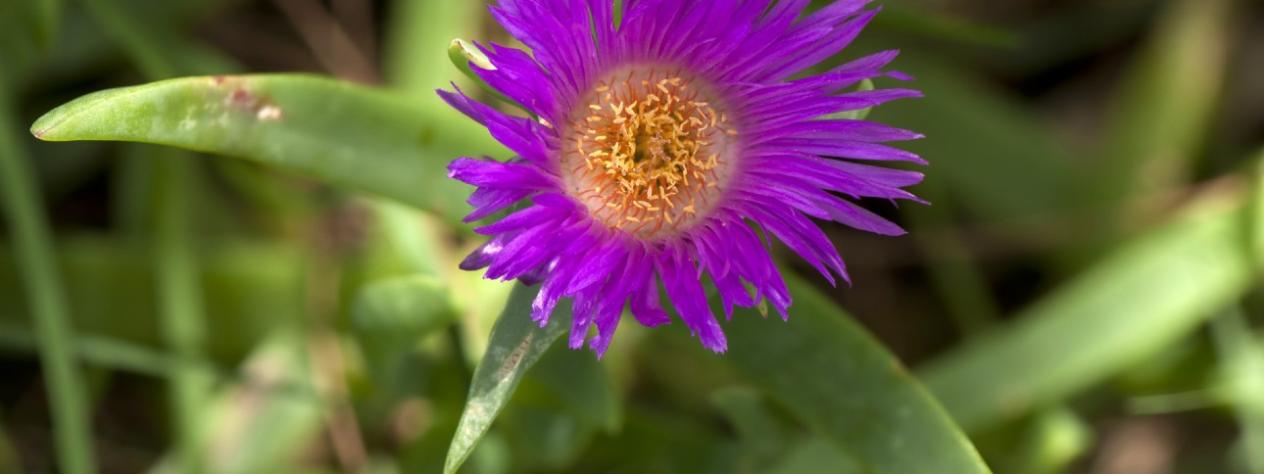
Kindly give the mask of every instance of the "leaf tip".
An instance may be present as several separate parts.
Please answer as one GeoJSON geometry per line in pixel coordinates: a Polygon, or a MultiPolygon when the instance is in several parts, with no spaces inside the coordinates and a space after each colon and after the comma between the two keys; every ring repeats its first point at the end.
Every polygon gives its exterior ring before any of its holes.
{"type": "Polygon", "coordinates": [[[36,138],[43,141],[52,141],[52,138],[48,136],[49,132],[57,125],[52,121],[51,112],[42,116],[33,123],[30,128],[30,133],[36,138]]]}

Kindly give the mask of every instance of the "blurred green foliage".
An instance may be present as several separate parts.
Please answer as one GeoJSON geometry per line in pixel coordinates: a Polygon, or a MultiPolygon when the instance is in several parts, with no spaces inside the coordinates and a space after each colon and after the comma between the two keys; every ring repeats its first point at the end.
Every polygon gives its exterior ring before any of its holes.
{"type": "Polygon", "coordinates": [[[448,58],[452,38],[506,40],[487,17],[484,2],[313,0],[34,0],[0,2],[0,184],[6,211],[0,230],[0,367],[0,472],[463,472],[1022,473],[1264,473],[1264,335],[1260,335],[1264,145],[1260,4],[1241,0],[1154,0],[1019,2],[891,0],[874,25],[836,63],[879,49],[901,48],[895,67],[912,74],[926,98],[874,109],[868,118],[927,134],[909,147],[932,162],[917,190],[932,207],[871,205],[904,222],[911,236],[878,241],[829,228],[850,264],[857,285],[836,290],[788,275],[796,303],[788,323],[743,310],[727,323],[731,352],[719,357],[702,350],[679,324],[649,331],[626,323],[603,361],[554,343],[569,323],[564,309],[543,329],[527,318],[532,288],[485,281],[455,265],[479,240],[460,222],[469,189],[446,178],[446,163],[457,155],[508,156],[482,129],[441,104],[432,92],[451,83],[478,89],[448,58]]]}

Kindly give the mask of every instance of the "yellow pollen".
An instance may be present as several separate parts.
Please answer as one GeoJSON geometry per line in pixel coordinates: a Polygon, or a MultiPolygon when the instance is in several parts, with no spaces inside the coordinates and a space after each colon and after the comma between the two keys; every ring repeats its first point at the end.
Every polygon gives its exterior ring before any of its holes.
{"type": "Polygon", "coordinates": [[[728,115],[712,106],[716,98],[706,94],[709,88],[677,70],[646,66],[623,69],[599,81],[582,103],[587,110],[577,113],[566,132],[564,143],[574,144],[561,157],[568,192],[587,206],[592,216],[612,229],[619,229],[648,240],[676,235],[697,221],[714,206],[731,172],[736,131],[730,123],[728,115]]]}

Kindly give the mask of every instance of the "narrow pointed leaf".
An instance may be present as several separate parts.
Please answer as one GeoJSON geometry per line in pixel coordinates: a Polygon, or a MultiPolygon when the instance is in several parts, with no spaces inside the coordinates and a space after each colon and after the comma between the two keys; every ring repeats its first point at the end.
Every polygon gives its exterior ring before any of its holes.
{"type": "Polygon", "coordinates": [[[296,75],[247,75],[185,78],[99,92],[77,99],[50,112],[33,124],[32,131],[39,139],[51,141],[102,140],[153,143],[248,159],[354,190],[376,194],[455,217],[465,213],[464,197],[470,193],[465,186],[447,178],[446,164],[455,156],[495,153],[499,150],[476,124],[456,119],[448,109],[415,107],[396,94],[320,77],[296,75]]]}
{"type": "Polygon", "coordinates": [[[516,284],[503,313],[493,329],[487,351],[475,371],[468,399],[447,455],[444,472],[448,474],[456,473],[460,467],[473,451],[478,442],[487,432],[495,418],[508,401],[525,374],[566,330],[566,322],[554,317],[544,329],[535,324],[530,316],[532,302],[538,289],[516,284]]]}
{"type": "Polygon", "coordinates": [[[788,324],[776,318],[763,318],[754,310],[741,310],[726,327],[730,340],[730,350],[726,357],[756,385],[785,406],[792,414],[862,466],[861,472],[891,474],[989,473],[973,446],[924,388],[901,366],[900,362],[823,295],[790,274],[786,281],[795,298],[788,324]]]}

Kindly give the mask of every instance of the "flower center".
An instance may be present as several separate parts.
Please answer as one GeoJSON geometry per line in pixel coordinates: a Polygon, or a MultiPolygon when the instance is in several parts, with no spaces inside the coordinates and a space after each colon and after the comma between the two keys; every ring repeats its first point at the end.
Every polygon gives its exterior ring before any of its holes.
{"type": "Polygon", "coordinates": [[[617,71],[598,82],[584,102],[586,107],[576,112],[564,137],[562,164],[568,192],[588,207],[592,216],[611,228],[623,230],[644,239],[654,239],[674,235],[689,228],[714,207],[729,177],[733,160],[729,151],[737,135],[726,114],[718,111],[701,83],[678,71],[667,68],[633,67],[617,71]]]}

